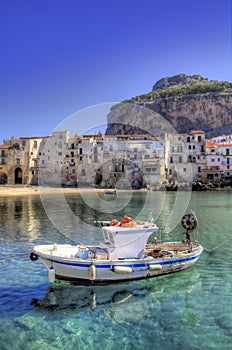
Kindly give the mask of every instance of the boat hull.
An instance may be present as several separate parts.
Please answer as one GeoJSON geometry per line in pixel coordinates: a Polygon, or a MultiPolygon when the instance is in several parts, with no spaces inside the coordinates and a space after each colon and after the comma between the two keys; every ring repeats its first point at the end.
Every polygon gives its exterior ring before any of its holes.
{"type": "Polygon", "coordinates": [[[106,260],[71,258],[56,256],[56,252],[49,250],[48,246],[36,246],[33,251],[33,254],[41,260],[47,268],[48,272],[51,267],[55,269],[55,278],[61,280],[69,281],[83,285],[95,285],[117,283],[152,278],[164,275],[181,271],[192,266],[199,258],[203,250],[203,249],[200,245],[191,252],[184,252],[168,255],[164,257],[153,257],[149,256],[139,259],[132,258],[130,259],[106,260]]]}

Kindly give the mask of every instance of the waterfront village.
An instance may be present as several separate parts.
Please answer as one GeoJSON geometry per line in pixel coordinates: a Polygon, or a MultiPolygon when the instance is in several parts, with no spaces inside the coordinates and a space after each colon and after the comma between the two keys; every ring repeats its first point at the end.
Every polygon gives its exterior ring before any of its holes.
{"type": "Polygon", "coordinates": [[[146,188],[151,189],[175,189],[178,187],[199,189],[203,186],[210,188],[219,188],[231,185],[232,173],[232,135],[222,136],[207,140],[203,130],[194,130],[187,134],[166,134],[164,138],[156,137],[149,134],[127,135],[104,135],[100,132],[92,134],[70,136],[70,131],[65,131],[54,131],[49,137],[21,137],[17,140],[14,136],[9,140],[4,140],[0,148],[0,184],[10,186],[19,184],[27,186],[33,185],[52,186],[56,185],[69,186],[93,186],[101,188],[136,189],[146,188]]]}

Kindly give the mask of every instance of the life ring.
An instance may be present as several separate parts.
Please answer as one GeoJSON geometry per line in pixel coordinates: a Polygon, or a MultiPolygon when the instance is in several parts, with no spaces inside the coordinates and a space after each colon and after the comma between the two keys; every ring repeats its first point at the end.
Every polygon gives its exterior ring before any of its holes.
{"type": "Polygon", "coordinates": [[[193,214],[187,214],[183,216],[181,222],[182,226],[187,230],[194,230],[197,226],[197,217],[193,214]]]}
{"type": "Polygon", "coordinates": [[[33,252],[31,252],[30,256],[30,260],[34,261],[38,260],[38,255],[33,252]]]}

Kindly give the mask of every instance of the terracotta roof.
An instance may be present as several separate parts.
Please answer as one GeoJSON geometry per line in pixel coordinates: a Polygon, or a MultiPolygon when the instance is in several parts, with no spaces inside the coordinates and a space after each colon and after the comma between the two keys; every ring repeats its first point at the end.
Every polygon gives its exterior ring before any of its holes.
{"type": "Polygon", "coordinates": [[[8,145],[0,145],[0,149],[7,149],[11,146],[8,145]]]}
{"type": "Polygon", "coordinates": [[[191,136],[188,134],[185,133],[181,134],[168,134],[169,137],[178,136],[191,136]]]}
{"type": "Polygon", "coordinates": [[[130,134],[119,134],[117,135],[105,135],[105,138],[121,138],[136,137],[152,137],[150,138],[155,137],[150,134],[132,134],[134,135],[130,134]]]}
{"type": "Polygon", "coordinates": [[[206,142],[206,148],[216,148],[219,146],[212,143],[206,142]]]}
{"type": "Polygon", "coordinates": [[[227,143],[229,144],[223,143],[219,143],[221,144],[217,144],[217,147],[232,147],[232,143],[227,143]]]}
{"type": "Polygon", "coordinates": [[[191,130],[191,133],[201,134],[205,134],[205,132],[201,130],[191,130]]]}
{"type": "Polygon", "coordinates": [[[20,137],[19,140],[26,139],[39,139],[50,138],[50,136],[31,136],[29,137],[20,137]]]}

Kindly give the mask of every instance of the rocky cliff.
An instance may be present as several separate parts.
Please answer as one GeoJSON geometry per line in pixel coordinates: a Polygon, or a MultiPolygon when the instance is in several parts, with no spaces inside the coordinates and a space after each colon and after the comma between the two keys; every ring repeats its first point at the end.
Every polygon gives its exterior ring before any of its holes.
{"type": "Polygon", "coordinates": [[[135,97],[114,106],[108,116],[108,126],[106,132],[107,135],[118,134],[151,133],[156,136],[163,136],[165,132],[189,133],[192,130],[204,130],[208,137],[232,133],[232,83],[209,80],[199,75],[189,76],[183,74],[161,79],[154,85],[152,91],[146,94],[135,97]]]}

